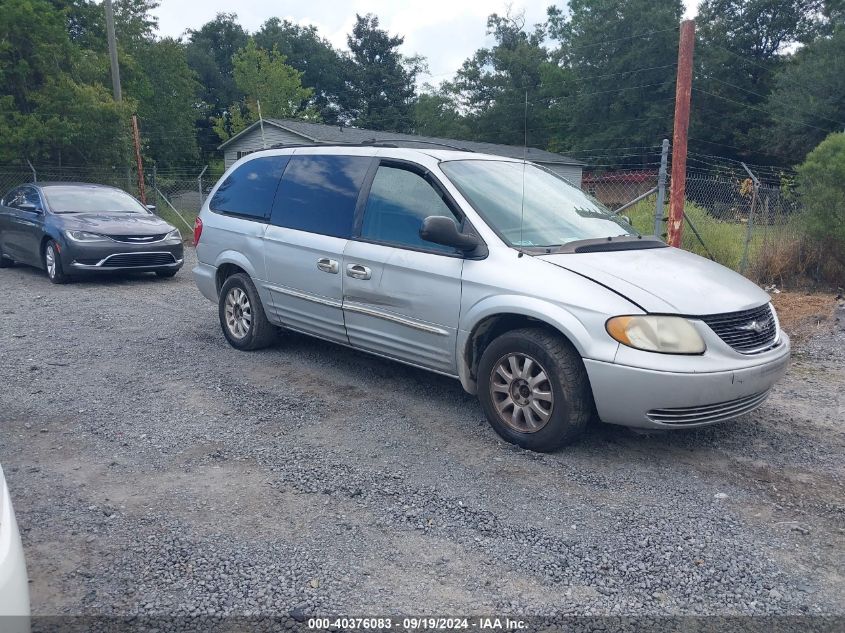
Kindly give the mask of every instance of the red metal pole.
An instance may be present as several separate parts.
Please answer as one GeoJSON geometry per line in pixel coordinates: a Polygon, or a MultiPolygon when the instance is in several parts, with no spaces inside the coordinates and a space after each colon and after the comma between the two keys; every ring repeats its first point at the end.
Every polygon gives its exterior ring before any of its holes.
{"type": "Polygon", "coordinates": [[[146,204],[145,188],[144,181],[143,167],[140,149],[140,139],[137,116],[133,114],[132,117],[133,139],[134,143],[135,156],[137,164],[137,172],[139,193],[139,197],[142,203],[146,204]]]}
{"type": "Polygon", "coordinates": [[[678,57],[672,155],[671,184],[667,239],[670,246],[679,247],[681,243],[683,224],[688,135],[693,65],[693,54],[695,34],[695,20],[686,20],[681,23],[678,57]]]}

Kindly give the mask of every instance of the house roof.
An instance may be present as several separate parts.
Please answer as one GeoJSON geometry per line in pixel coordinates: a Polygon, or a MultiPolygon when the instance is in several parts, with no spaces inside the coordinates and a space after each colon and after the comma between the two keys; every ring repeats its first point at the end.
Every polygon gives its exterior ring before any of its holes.
{"type": "MultiPolygon", "coordinates": [[[[403,147],[431,148],[430,143],[438,143],[472,151],[520,159],[525,158],[533,162],[563,164],[580,166],[584,163],[563,155],[531,147],[525,148],[518,146],[396,133],[357,128],[320,124],[298,120],[276,119],[264,119],[264,124],[280,128],[301,136],[308,141],[320,143],[364,143],[374,141],[392,141],[403,147]]],[[[237,139],[253,131],[259,126],[259,122],[255,122],[217,147],[221,150],[237,139]]]]}

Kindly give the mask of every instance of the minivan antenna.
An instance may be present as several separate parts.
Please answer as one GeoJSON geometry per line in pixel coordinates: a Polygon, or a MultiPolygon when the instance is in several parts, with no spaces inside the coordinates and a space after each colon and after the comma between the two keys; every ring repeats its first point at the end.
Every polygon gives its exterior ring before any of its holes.
{"type": "Polygon", "coordinates": [[[263,149],[267,149],[266,139],[265,137],[264,130],[263,119],[261,111],[260,100],[256,99],[257,106],[259,118],[262,140],[263,149]]]}
{"type": "Polygon", "coordinates": [[[524,116],[524,134],[523,157],[522,184],[521,214],[520,227],[520,247],[524,246],[523,241],[524,211],[525,191],[525,177],[527,153],[527,142],[528,130],[527,126],[528,108],[528,93],[526,89],[525,95],[524,116]]]}

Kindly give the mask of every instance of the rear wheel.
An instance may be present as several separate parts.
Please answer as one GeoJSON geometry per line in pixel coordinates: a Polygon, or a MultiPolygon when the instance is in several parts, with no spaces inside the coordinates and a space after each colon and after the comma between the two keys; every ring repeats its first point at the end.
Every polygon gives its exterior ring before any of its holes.
{"type": "Polygon", "coordinates": [[[278,331],[267,319],[259,295],[249,276],[243,273],[237,273],[227,278],[219,292],[219,318],[224,335],[232,346],[240,350],[256,350],[266,347],[272,343],[278,331]]]}
{"type": "Polygon", "coordinates": [[[45,245],[43,258],[44,264],[49,280],[55,284],[63,284],[68,282],[69,278],[63,270],[61,259],[59,253],[59,248],[56,242],[52,240],[45,245]]]}
{"type": "Polygon", "coordinates": [[[593,404],[587,376],[580,356],[564,338],[541,328],[529,328],[505,333],[491,342],[483,353],[478,370],[479,399],[490,424],[504,440],[529,449],[543,452],[552,451],[577,440],[583,433],[593,414],[593,404]]]}

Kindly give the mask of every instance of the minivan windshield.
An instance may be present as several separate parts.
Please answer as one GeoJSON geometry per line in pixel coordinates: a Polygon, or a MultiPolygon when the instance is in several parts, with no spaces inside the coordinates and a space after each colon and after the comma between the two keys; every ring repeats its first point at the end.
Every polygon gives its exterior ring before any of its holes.
{"type": "Polygon", "coordinates": [[[63,185],[43,187],[43,191],[51,210],[55,213],[138,213],[145,214],[149,211],[131,196],[121,190],[102,187],[63,185]]]}
{"type": "Polygon", "coordinates": [[[444,162],[439,166],[485,220],[510,246],[532,248],[561,246],[573,241],[631,235],[637,235],[636,231],[620,217],[616,216],[596,201],[559,176],[530,163],[471,159],[444,162]]]}

